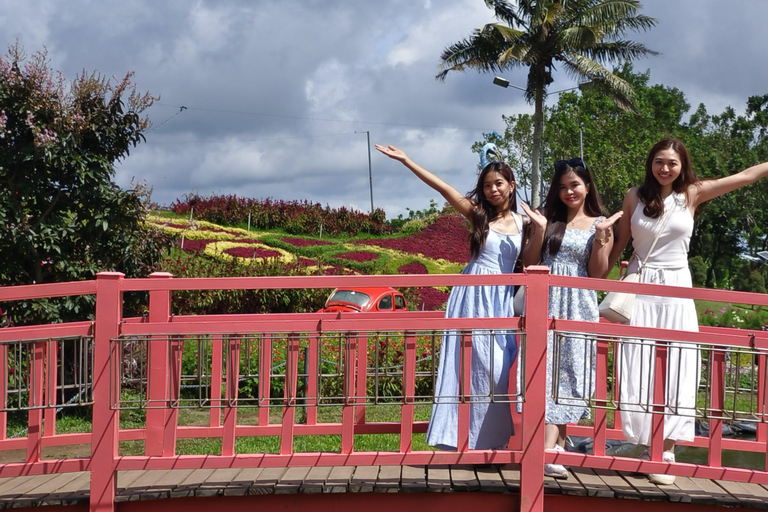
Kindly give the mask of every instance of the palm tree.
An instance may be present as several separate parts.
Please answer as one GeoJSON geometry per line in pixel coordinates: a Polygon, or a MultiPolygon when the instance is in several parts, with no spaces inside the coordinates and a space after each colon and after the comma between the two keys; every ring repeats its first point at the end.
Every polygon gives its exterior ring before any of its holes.
{"type": "Polygon", "coordinates": [[[517,0],[516,7],[505,0],[484,0],[488,7],[494,9],[496,19],[503,23],[491,23],[475,31],[470,37],[446,48],[441,55],[440,72],[436,78],[442,81],[450,71],[463,71],[470,68],[483,72],[495,72],[517,67],[529,67],[525,99],[534,104],[534,123],[531,182],[533,207],[539,206],[540,171],[539,162],[544,116],[544,103],[549,85],[553,82],[552,73],[558,64],[570,76],[580,81],[588,80],[607,94],[611,95],[620,107],[631,109],[633,104],[633,93],[631,85],[603,67],[609,63],[627,61],[657,53],[638,43],[621,39],[626,30],[648,30],[656,24],[656,19],[639,14],[640,4],[638,0],[517,0]]]}

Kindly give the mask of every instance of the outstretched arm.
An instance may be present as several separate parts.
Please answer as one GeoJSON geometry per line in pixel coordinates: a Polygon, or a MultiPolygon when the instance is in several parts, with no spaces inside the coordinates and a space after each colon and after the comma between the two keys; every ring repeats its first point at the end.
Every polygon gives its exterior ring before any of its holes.
{"type": "Polygon", "coordinates": [[[451,186],[434,174],[415,163],[401,150],[391,145],[387,146],[382,146],[377,144],[375,147],[378,151],[395,160],[399,161],[409,169],[425,183],[441,194],[456,210],[466,218],[471,220],[472,217],[471,212],[475,209],[475,204],[451,186]]]}
{"type": "Polygon", "coordinates": [[[588,264],[588,275],[591,277],[602,277],[610,272],[609,259],[613,246],[614,238],[612,234],[614,224],[623,217],[624,212],[620,211],[596,225],[594,240],[590,257],[588,264]]]}
{"type": "Polygon", "coordinates": [[[699,186],[693,187],[693,207],[732,191],[744,186],[751,184],[767,176],[768,176],[768,161],[764,163],[750,167],[736,174],[717,179],[704,181],[700,182],[699,186]]]}
{"type": "Polygon", "coordinates": [[[637,188],[633,187],[626,193],[623,204],[622,215],[618,222],[615,226],[616,230],[615,240],[609,256],[607,268],[603,275],[605,278],[617,262],[626,246],[631,236],[631,217],[639,199],[637,195],[637,188]]]}

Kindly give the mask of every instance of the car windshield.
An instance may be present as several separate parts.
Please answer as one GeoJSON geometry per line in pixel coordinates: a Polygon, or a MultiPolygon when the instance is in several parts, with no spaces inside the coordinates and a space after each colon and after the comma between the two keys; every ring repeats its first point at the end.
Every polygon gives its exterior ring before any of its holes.
{"type": "Polygon", "coordinates": [[[328,303],[335,302],[346,302],[355,304],[362,307],[368,303],[370,299],[370,295],[358,291],[341,289],[334,292],[332,296],[328,299],[328,303]]]}

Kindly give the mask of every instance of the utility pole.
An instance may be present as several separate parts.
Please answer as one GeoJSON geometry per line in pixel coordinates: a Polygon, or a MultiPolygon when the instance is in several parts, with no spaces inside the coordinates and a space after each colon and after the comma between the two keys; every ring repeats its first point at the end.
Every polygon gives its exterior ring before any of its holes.
{"type": "Polygon", "coordinates": [[[371,154],[370,135],[370,131],[361,132],[355,131],[355,133],[366,133],[367,137],[368,157],[369,182],[370,194],[370,204],[371,202],[370,210],[372,214],[374,210],[373,193],[372,173],[371,164],[371,154]]]}

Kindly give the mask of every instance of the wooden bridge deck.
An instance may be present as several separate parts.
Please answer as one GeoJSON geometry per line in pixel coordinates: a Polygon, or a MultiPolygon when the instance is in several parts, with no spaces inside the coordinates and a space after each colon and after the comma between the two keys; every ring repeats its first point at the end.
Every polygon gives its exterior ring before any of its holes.
{"type": "MultiPolygon", "coordinates": [[[[185,497],[235,496],[271,494],[454,492],[519,493],[520,471],[517,465],[498,466],[385,466],[272,468],[122,471],[118,475],[117,502],[185,497]]],[[[660,486],[650,483],[645,476],[606,470],[594,470],[586,468],[571,468],[568,480],[545,479],[545,494],[638,500],[657,502],[687,503],[768,510],[768,486],[756,484],[678,477],[674,486],[660,486]]],[[[89,472],[0,478],[0,508],[23,508],[50,505],[88,504],[89,472]]]]}

